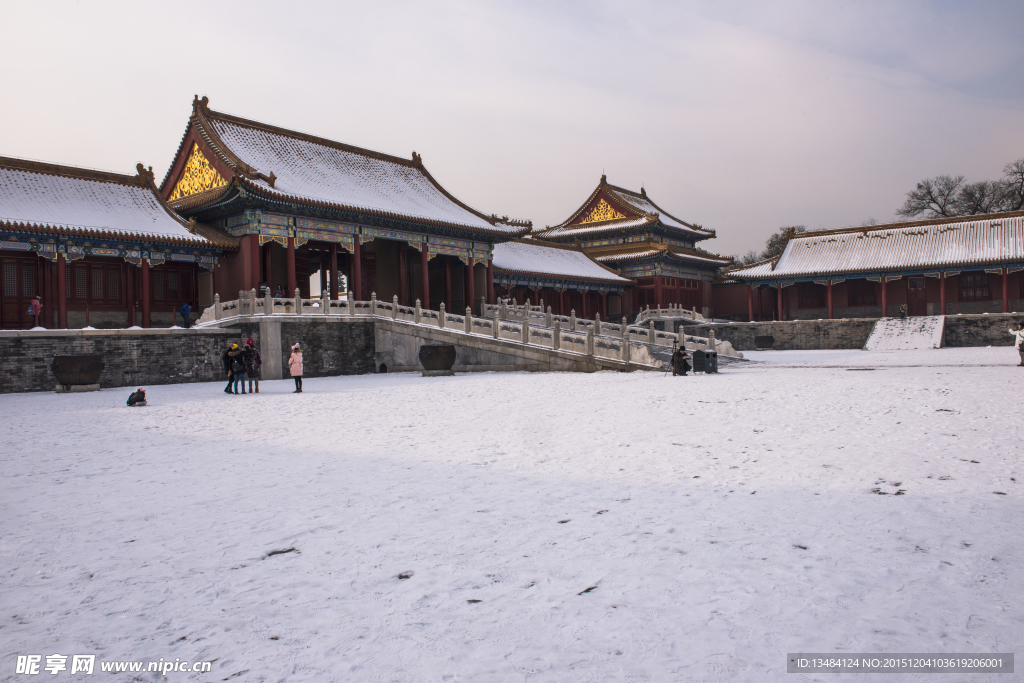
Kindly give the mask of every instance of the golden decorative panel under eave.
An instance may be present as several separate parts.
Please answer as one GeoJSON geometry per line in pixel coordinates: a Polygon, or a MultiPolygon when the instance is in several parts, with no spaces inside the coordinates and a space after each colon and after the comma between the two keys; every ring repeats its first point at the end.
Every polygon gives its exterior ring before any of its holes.
{"type": "Polygon", "coordinates": [[[214,169],[195,143],[186,163],[182,175],[169,198],[171,201],[207,190],[226,185],[227,181],[214,169]]]}
{"type": "Polygon", "coordinates": [[[582,224],[626,218],[626,216],[615,209],[602,198],[597,205],[585,219],[580,223],[582,224]]]}

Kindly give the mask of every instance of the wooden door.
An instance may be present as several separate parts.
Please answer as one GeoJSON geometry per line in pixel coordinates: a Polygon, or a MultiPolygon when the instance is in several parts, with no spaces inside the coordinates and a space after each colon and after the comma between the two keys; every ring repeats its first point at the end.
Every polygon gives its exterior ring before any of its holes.
{"type": "Polygon", "coordinates": [[[908,280],[908,315],[913,316],[922,316],[927,315],[925,277],[910,277],[908,280]]]}
{"type": "MultiPolygon", "coordinates": [[[[361,295],[364,300],[369,300],[372,293],[376,292],[376,254],[363,251],[361,254],[361,284],[362,290],[361,295]]],[[[434,295],[434,283],[431,281],[431,290],[432,298],[434,295]]]]}
{"type": "Polygon", "coordinates": [[[37,276],[38,258],[5,258],[0,261],[0,290],[0,314],[3,329],[30,329],[34,323],[33,318],[27,312],[30,302],[37,293],[37,276]]]}

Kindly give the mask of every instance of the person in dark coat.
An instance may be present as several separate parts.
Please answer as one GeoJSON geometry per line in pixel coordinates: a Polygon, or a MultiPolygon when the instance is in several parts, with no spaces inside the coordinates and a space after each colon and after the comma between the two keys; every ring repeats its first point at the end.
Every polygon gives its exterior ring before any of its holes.
{"type": "Polygon", "coordinates": [[[183,319],[183,327],[187,329],[190,325],[190,320],[191,308],[190,304],[186,302],[180,307],[179,312],[183,319]]]}
{"type": "Polygon", "coordinates": [[[672,356],[672,360],[673,376],[681,375],[686,376],[691,367],[687,359],[686,351],[684,347],[678,347],[672,356]]]}
{"type": "Polygon", "coordinates": [[[243,359],[248,380],[250,393],[259,393],[259,381],[261,374],[261,357],[260,352],[251,338],[247,338],[243,353],[243,359]]]}
{"type": "Polygon", "coordinates": [[[233,351],[239,350],[237,344],[232,344],[222,355],[222,360],[225,372],[228,380],[224,392],[231,394],[234,381],[234,374],[233,370],[234,360],[234,356],[231,355],[233,351]]]}
{"type": "Polygon", "coordinates": [[[239,347],[238,344],[233,344],[231,349],[228,352],[228,356],[231,362],[231,374],[233,381],[234,389],[233,394],[245,394],[246,371],[243,354],[246,347],[239,347]],[[240,386],[241,392],[238,391],[240,386]]]}
{"type": "Polygon", "coordinates": [[[146,406],[147,404],[146,396],[144,388],[140,388],[131,394],[127,400],[127,406],[132,407],[139,407],[146,406]]]}

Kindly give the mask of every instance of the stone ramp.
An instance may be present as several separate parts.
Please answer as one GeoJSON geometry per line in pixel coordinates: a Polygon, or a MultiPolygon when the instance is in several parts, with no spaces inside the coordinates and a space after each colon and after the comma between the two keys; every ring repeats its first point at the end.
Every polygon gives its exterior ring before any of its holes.
{"type": "Polygon", "coordinates": [[[905,318],[882,318],[878,320],[864,346],[865,350],[880,351],[935,349],[941,347],[944,327],[944,316],[917,316],[905,318]]]}

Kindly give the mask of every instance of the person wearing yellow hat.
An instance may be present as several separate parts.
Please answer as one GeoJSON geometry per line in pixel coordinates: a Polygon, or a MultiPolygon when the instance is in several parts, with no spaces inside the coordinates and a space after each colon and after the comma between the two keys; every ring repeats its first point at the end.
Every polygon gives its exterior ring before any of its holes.
{"type": "MultiPolygon", "coordinates": [[[[229,394],[233,393],[238,394],[237,382],[240,378],[244,383],[244,377],[238,377],[239,373],[244,375],[244,367],[241,356],[242,352],[237,343],[233,343],[222,355],[222,360],[228,380],[224,392],[229,394]],[[236,385],[234,392],[232,390],[232,385],[236,385]],[[236,364],[240,366],[240,369],[236,369],[236,364]]],[[[245,387],[242,385],[243,393],[245,387]]]]}

